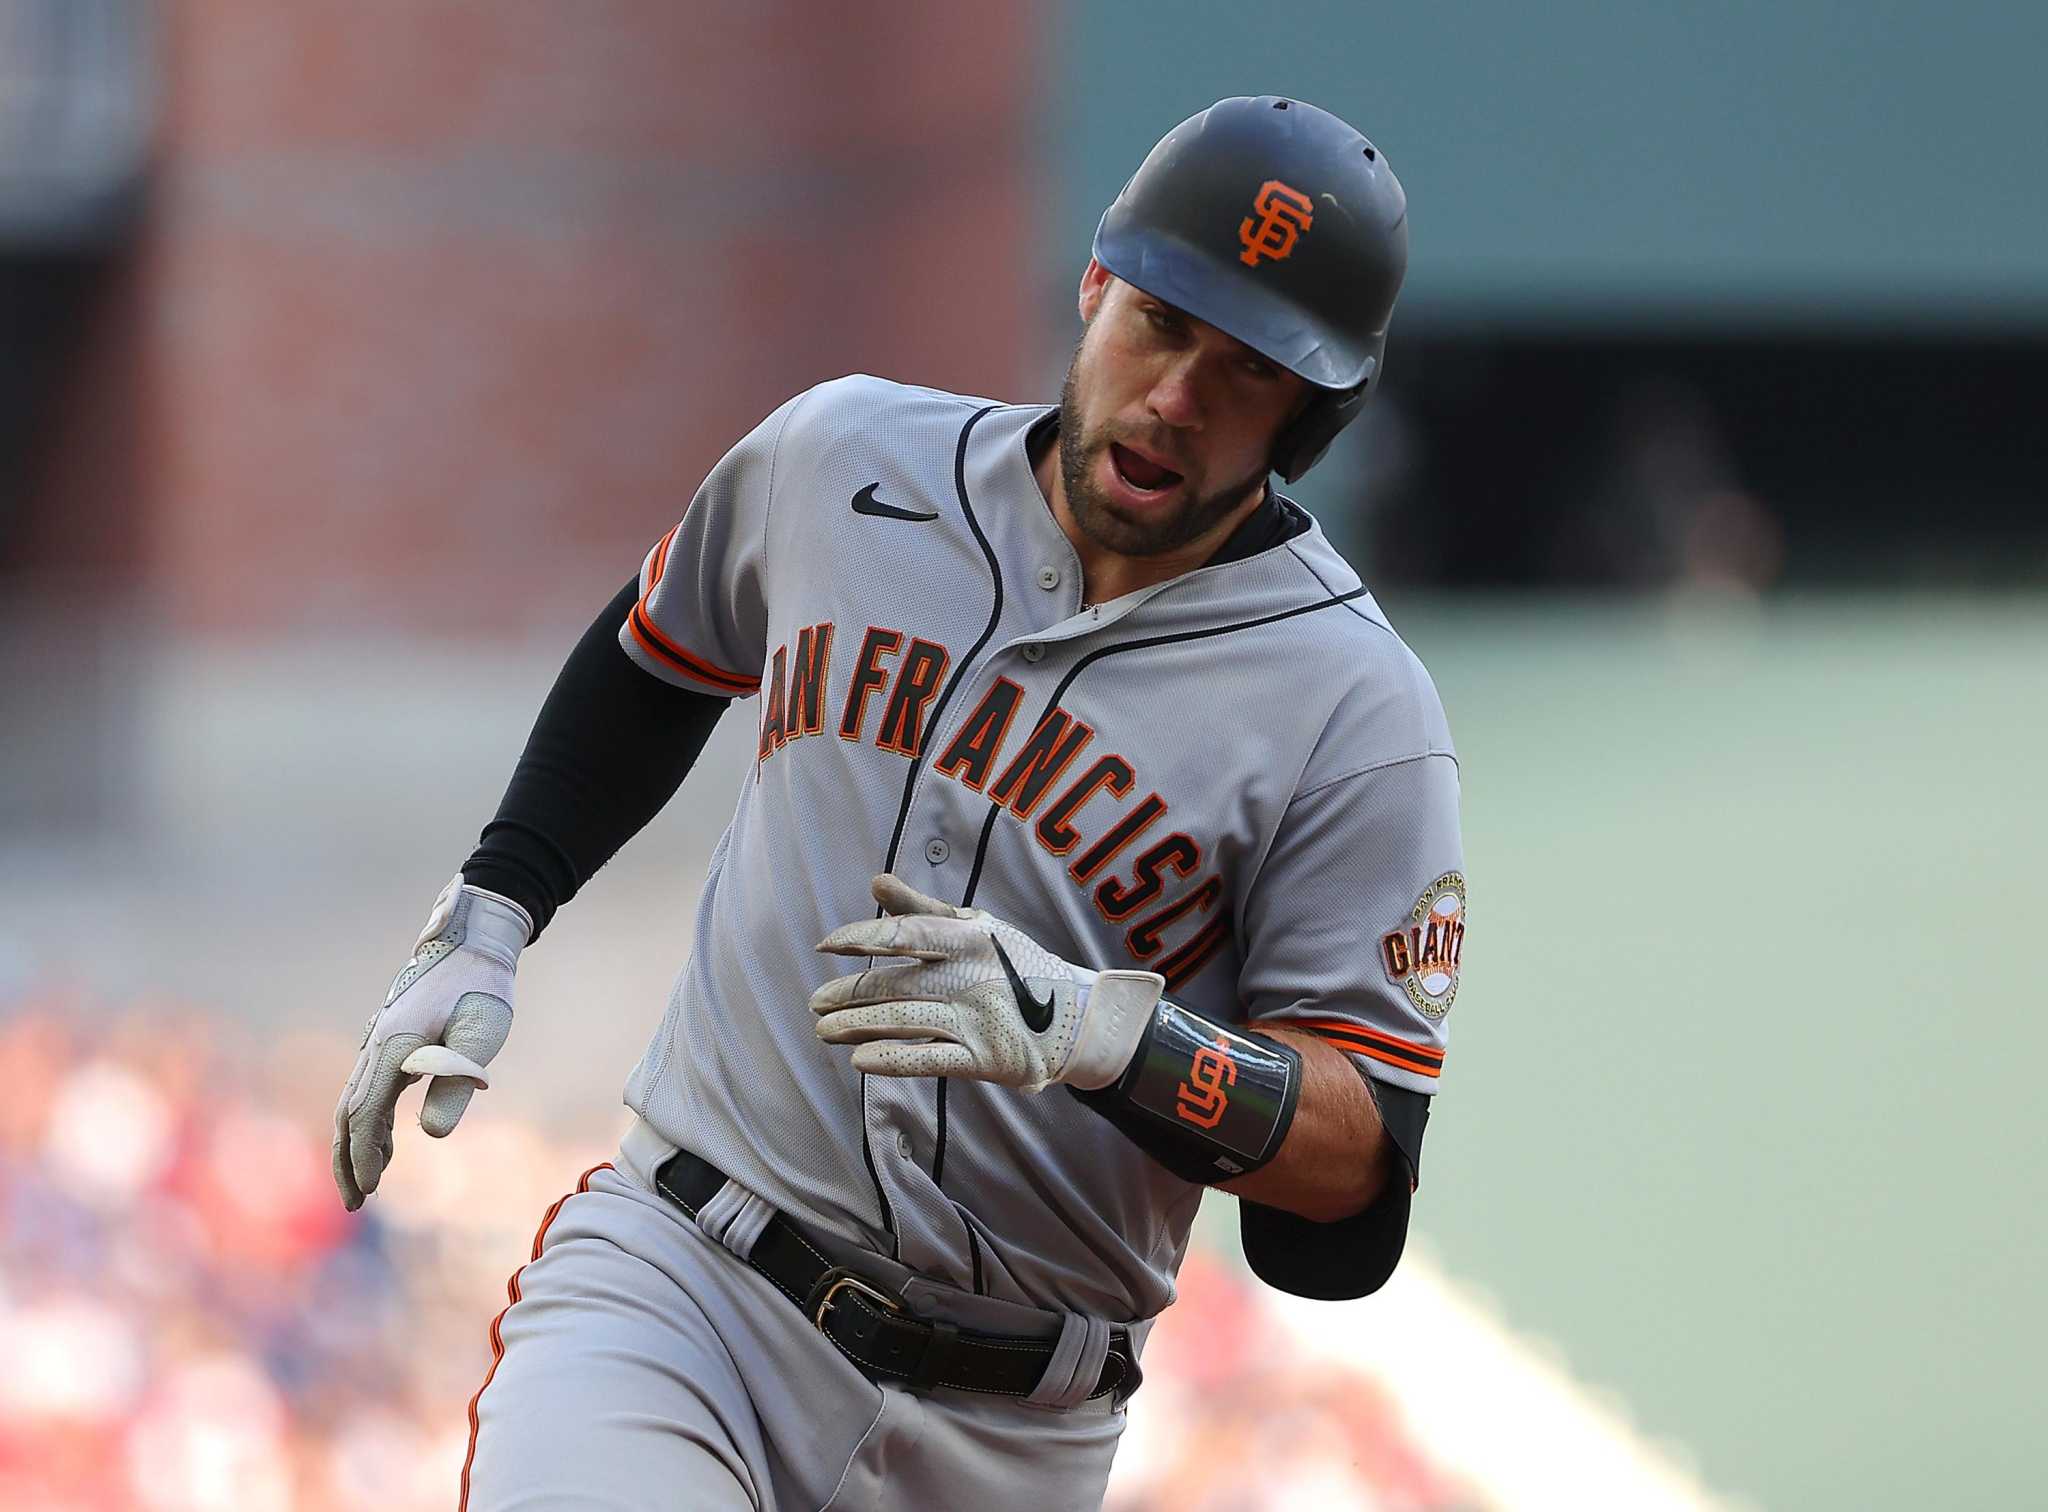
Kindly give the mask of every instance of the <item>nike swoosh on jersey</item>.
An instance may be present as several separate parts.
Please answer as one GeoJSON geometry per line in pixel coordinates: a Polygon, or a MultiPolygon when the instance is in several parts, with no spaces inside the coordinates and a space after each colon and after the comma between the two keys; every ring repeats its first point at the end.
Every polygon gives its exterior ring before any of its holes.
{"type": "Polygon", "coordinates": [[[1020,1015],[1032,1033],[1043,1033],[1052,1026],[1056,995],[1049,989],[1042,1001],[1032,996],[997,937],[991,934],[991,941],[1019,1008],[1020,1015]]]}
{"type": "Polygon", "coordinates": [[[852,507],[857,514],[919,522],[928,522],[938,518],[937,511],[925,512],[912,510],[881,502],[875,496],[879,483],[863,486],[852,498],[852,507]]]}

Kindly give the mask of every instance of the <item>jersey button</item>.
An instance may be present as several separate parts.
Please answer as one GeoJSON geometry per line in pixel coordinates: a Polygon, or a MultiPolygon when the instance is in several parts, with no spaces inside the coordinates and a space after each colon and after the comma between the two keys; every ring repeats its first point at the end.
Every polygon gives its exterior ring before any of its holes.
{"type": "Polygon", "coordinates": [[[940,838],[932,838],[925,844],[924,853],[928,862],[936,866],[944,863],[950,855],[950,848],[947,842],[940,838]]]}
{"type": "Polygon", "coordinates": [[[913,1153],[912,1140],[907,1131],[899,1131],[896,1142],[896,1148],[900,1157],[907,1160],[911,1158],[913,1153]]]}
{"type": "Polygon", "coordinates": [[[1061,581],[1061,574],[1056,567],[1048,564],[1040,568],[1037,575],[1038,585],[1043,589],[1049,591],[1056,589],[1061,581]]]}
{"type": "Polygon", "coordinates": [[[1021,649],[1021,654],[1026,661],[1034,664],[1040,661],[1044,655],[1044,647],[1037,643],[1027,643],[1021,649]]]}

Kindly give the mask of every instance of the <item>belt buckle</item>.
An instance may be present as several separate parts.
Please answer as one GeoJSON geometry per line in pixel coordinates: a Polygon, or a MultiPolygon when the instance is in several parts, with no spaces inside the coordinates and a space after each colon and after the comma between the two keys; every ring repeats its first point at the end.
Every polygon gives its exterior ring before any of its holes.
{"type": "Polygon", "coordinates": [[[834,1267],[819,1277],[806,1301],[806,1310],[811,1313],[813,1324],[821,1333],[825,1331],[825,1317],[837,1295],[843,1290],[852,1290],[879,1304],[892,1314],[903,1315],[905,1310],[901,1302],[843,1267],[834,1267]]]}

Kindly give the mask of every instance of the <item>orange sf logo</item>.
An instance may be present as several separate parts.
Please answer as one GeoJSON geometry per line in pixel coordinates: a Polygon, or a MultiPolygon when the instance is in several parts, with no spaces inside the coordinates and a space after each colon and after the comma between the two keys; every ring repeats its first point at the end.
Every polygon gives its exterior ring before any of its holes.
{"type": "Polygon", "coordinates": [[[1180,1083],[1177,1090],[1176,1113],[1182,1119],[1203,1129],[1213,1128],[1220,1120],[1229,1102],[1224,1088],[1235,1084],[1237,1072],[1227,1039],[1219,1036],[1214,1046],[1204,1046],[1194,1055],[1188,1079],[1180,1083]]]}
{"type": "Polygon", "coordinates": [[[1308,196],[1276,180],[1268,180],[1260,187],[1254,206],[1258,219],[1247,217],[1241,224],[1239,233],[1244,249],[1240,261],[1255,268],[1262,256],[1282,261],[1292,254],[1299,233],[1312,225],[1312,203],[1308,196]]]}

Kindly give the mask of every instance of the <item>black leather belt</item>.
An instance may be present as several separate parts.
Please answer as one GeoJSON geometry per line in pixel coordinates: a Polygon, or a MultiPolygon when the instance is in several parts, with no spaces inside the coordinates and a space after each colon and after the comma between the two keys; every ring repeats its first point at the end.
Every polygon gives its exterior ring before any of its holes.
{"type": "MultiPolygon", "coordinates": [[[[984,1333],[914,1316],[889,1288],[829,1260],[779,1212],[769,1219],[746,1260],[790,1299],[837,1348],[872,1377],[899,1382],[913,1389],[944,1387],[1025,1397],[1035,1390],[1056,1348],[1056,1340],[984,1333]]],[[[656,1188],[692,1217],[726,1184],[725,1174],[689,1151],[680,1151],[655,1171],[656,1188]]],[[[1142,1380],[1127,1328],[1112,1327],[1107,1356],[1089,1400],[1109,1393],[1119,1406],[1142,1380]]]]}

